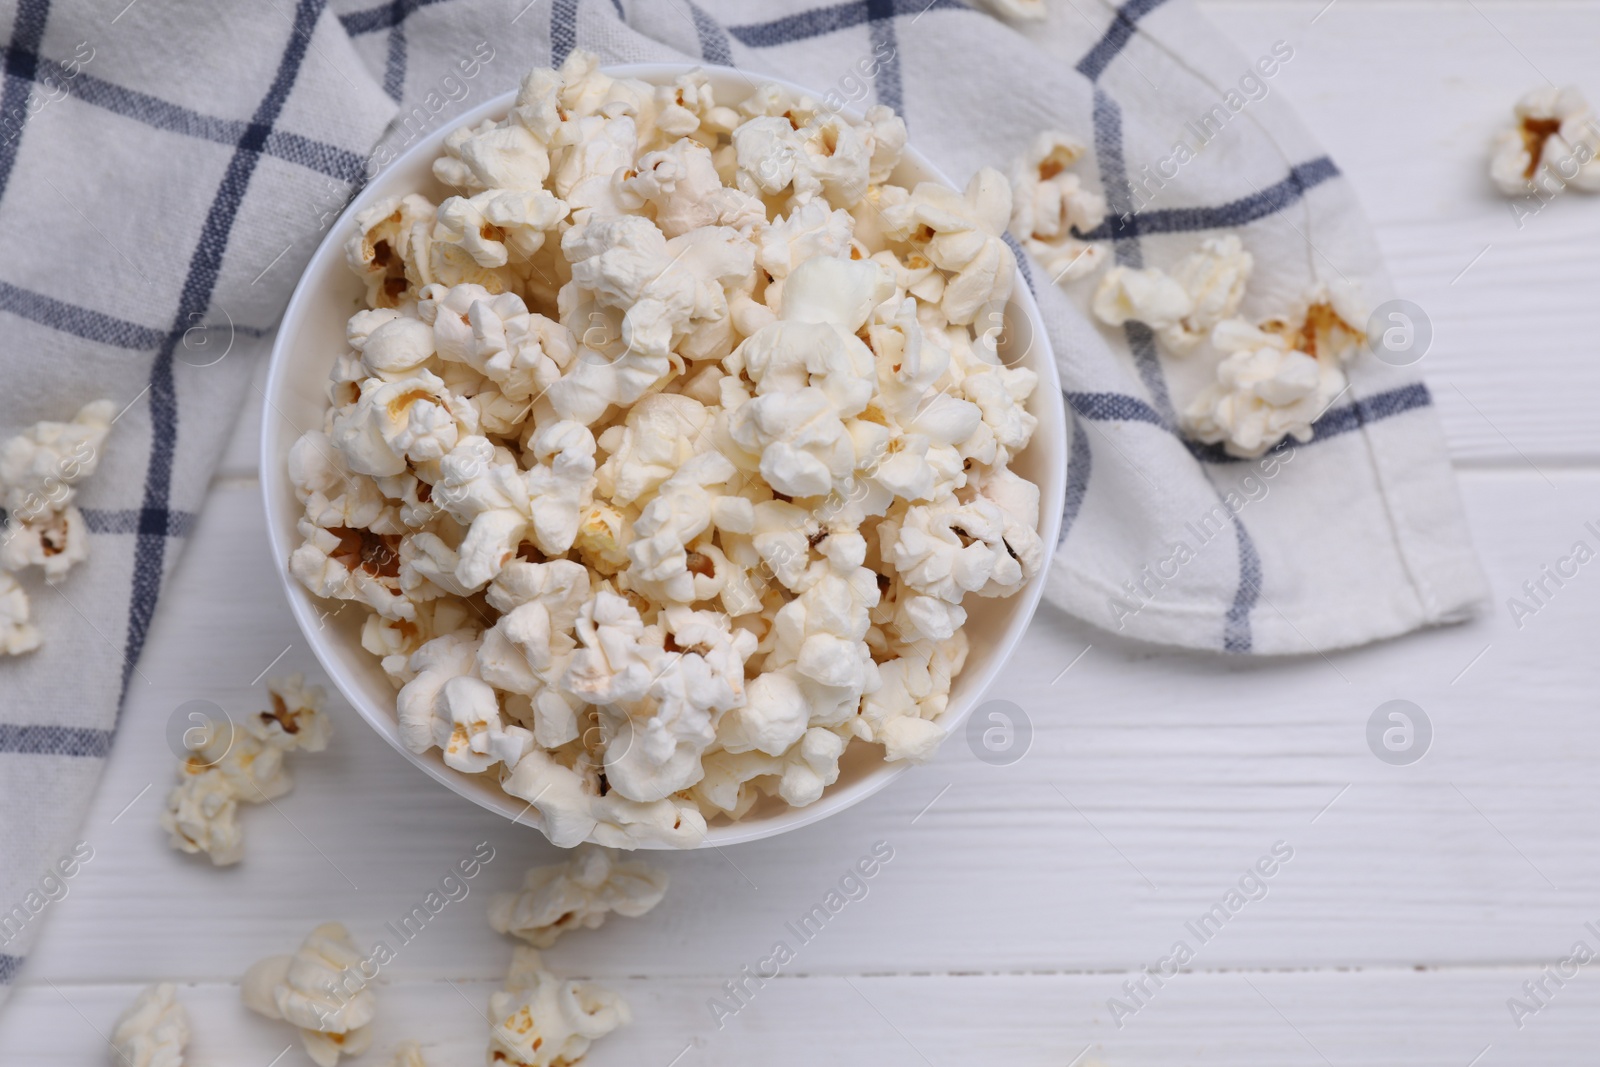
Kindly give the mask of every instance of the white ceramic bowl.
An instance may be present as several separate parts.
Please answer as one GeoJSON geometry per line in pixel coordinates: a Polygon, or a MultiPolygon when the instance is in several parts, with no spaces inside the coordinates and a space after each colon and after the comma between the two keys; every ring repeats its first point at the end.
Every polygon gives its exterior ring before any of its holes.
{"type": "MultiPolygon", "coordinates": [[[[510,819],[537,826],[524,801],[507,794],[489,777],[466,775],[445,766],[437,749],[418,756],[400,742],[396,714],[396,692],[374,657],[360,646],[359,633],[366,613],[358,608],[327,615],[328,603],[316,598],[287,573],[287,558],[299,541],[295,524],[303,512],[287,476],[286,456],[301,432],[319,427],[326,407],[325,384],[334,359],[345,350],[345,323],[363,295],[362,283],[346,267],[343,245],[354,228],[354,215],[380,198],[420,191],[436,202],[450,193],[432,177],[431,166],[447,133],[460,126],[505,116],[515,94],[489,100],[411,146],[356,197],[315,252],[286,309],[271,357],[262,430],[262,480],[272,557],[304,637],[339,691],[368,723],[404,757],[455,792],[510,819]]],[[[1046,547],[1046,566],[1016,595],[1002,600],[971,597],[967,599],[970,654],[955,682],[942,723],[950,730],[949,744],[962,745],[961,727],[1022,637],[1041,596],[1062,513],[1068,442],[1056,368],[1036,305],[1020,278],[1006,312],[1007,348],[1026,349],[1016,360],[1038,372],[1039,386],[1028,406],[1040,421],[1029,448],[1013,462],[1013,470],[1041,486],[1041,535],[1046,547]]],[[[740,822],[712,821],[702,847],[715,847],[760,839],[813,823],[877,793],[908,767],[882,761],[878,746],[853,744],[842,761],[840,778],[818,802],[800,809],[765,800],[740,822]]],[[[730,69],[701,66],[721,103],[737,103],[752,91],[749,78],[730,69]]],[[[910,146],[892,178],[908,187],[922,180],[953,184],[910,146]]],[[[609,67],[609,72],[664,85],[695,67],[673,63],[609,67]]],[[[764,75],[761,79],[821,99],[821,94],[764,75]]]]}

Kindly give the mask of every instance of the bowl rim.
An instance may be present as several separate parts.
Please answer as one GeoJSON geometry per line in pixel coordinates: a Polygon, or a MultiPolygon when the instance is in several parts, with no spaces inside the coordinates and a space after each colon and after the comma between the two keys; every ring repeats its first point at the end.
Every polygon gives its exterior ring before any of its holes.
{"type": "MultiPolygon", "coordinates": [[[[306,264],[278,323],[264,385],[260,436],[261,490],[272,562],[300,631],[333,685],[363,720],[411,763],[458,796],[544,835],[536,816],[529,817],[532,802],[516,810],[520,799],[502,791],[468,788],[472,777],[445,766],[433,749],[421,755],[410,751],[401,740],[393,704],[381,709],[365,698],[360,680],[352,676],[336,656],[315,605],[322,602],[288,573],[288,556],[295,546],[286,542],[273,517],[288,474],[284,464],[275,460],[285,424],[298,436],[301,432],[277,407],[274,398],[282,394],[289,375],[286,352],[309,305],[316,297],[331,254],[342,264],[344,242],[356,215],[384,195],[384,175],[399,172],[422,156],[436,156],[445,137],[461,127],[503,117],[513,105],[518,89],[491,97],[445,122],[401,151],[367,181],[324,234],[306,264]]],[[[1009,602],[1015,609],[996,655],[976,676],[971,698],[952,715],[948,708],[938,721],[946,728],[945,745],[959,732],[1021,643],[1041,600],[1059,537],[1070,437],[1064,411],[1060,413],[1059,461],[1048,464],[1063,476],[1040,486],[1040,533],[1045,553],[1038,573],[1009,602]]],[[[913,768],[909,761],[883,762],[844,787],[829,786],[818,801],[755,820],[709,824],[703,837],[688,849],[659,842],[642,843],[638,848],[683,851],[749,843],[813,825],[876,794],[913,768]]],[[[663,85],[696,70],[714,78],[737,77],[754,87],[769,84],[819,100],[824,98],[814,90],[783,78],[714,64],[657,62],[605,65],[602,72],[663,85]]],[[[1026,364],[1040,376],[1034,394],[1048,404],[1061,390],[1050,338],[1024,271],[1019,269],[1009,305],[1021,311],[1031,331],[1030,356],[1035,345],[1040,356],[1026,364]]],[[[901,157],[951,189],[962,189],[909,141],[901,157]]],[[[845,106],[835,112],[852,121],[863,121],[861,112],[845,106]]]]}

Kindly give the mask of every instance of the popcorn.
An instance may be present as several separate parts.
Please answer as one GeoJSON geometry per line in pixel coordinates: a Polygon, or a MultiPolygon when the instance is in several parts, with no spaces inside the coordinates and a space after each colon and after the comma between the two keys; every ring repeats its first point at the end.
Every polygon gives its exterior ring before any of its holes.
{"type": "Polygon", "coordinates": [[[580,520],[579,528],[574,540],[574,548],[585,563],[597,573],[606,576],[613,575],[628,564],[629,558],[626,549],[628,540],[626,532],[632,525],[624,511],[602,502],[591,504],[580,520]]]}
{"type": "Polygon", "coordinates": [[[71,568],[89,557],[89,541],[85,519],[74,503],[78,484],[92,474],[98,465],[101,447],[116,416],[116,407],[110,400],[101,400],[84,405],[69,423],[43,421],[0,443],[0,504],[7,522],[0,530],[0,655],[19,655],[39,648],[40,636],[32,622],[29,597],[13,574],[32,566],[38,566],[52,585],[63,579],[71,568]]]}
{"type": "Polygon", "coordinates": [[[1283,337],[1289,346],[1318,358],[1328,358],[1340,363],[1350,359],[1367,342],[1363,326],[1370,313],[1355,288],[1343,283],[1317,283],[1305,292],[1289,315],[1275,317],[1259,324],[1263,330],[1283,337]]]}
{"type": "MultiPolygon", "coordinates": [[[[735,107],[719,104],[703,74],[659,86],[606,74],[594,56],[574,50],[560,69],[530,72],[508,117],[451,133],[433,171],[455,196],[394,198],[360,217],[349,260],[368,288],[331,370],[327,417],[291,451],[292,479],[305,511],[289,570],[315,594],[365,605],[362,641],[394,684],[400,737],[414,754],[434,751],[456,773],[491,776],[558,846],[693,846],[704,840],[708,818],[741,818],[764,796],[807,805],[836,780],[847,743],[866,739],[894,760],[931,755],[963,651],[964,595],[1009,595],[1042,566],[1037,490],[1008,470],[1038,424],[1028,407],[1037,376],[1000,363],[990,319],[1015,284],[1012,252],[1001,235],[1013,213],[1011,189],[996,171],[981,171],[963,192],[892,184],[907,139],[903,121],[880,105],[855,122],[770,85],[735,107]]],[[[495,923],[543,946],[560,930],[643,904],[624,863],[585,851],[562,873],[535,873],[521,895],[498,901],[495,923]]],[[[314,701],[286,688],[276,713],[246,721],[242,749],[216,769],[232,789],[287,789],[281,749],[299,735],[274,722],[318,724],[314,701]]],[[[560,1062],[562,1043],[591,1026],[532,979],[501,1006],[521,1020],[496,1047],[508,1062],[560,1062]]],[[[1025,208],[1038,239],[1064,247],[1098,201],[1050,161],[1071,148],[1042,146],[1025,208]]]]}
{"type": "Polygon", "coordinates": [[[704,145],[686,139],[674,142],[669,148],[645,154],[638,159],[637,174],[622,183],[624,189],[642,205],[653,204],[655,223],[668,238],[674,238],[704,227],[729,227],[746,237],[767,225],[765,208],[757,197],[723,186],[710,152],[704,145]]]}
{"type": "Polygon", "coordinates": [[[514,254],[518,260],[528,260],[544,245],[547,236],[568,214],[569,206],[543,189],[498,189],[468,198],[450,197],[439,205],[432,237],[435,251],[455,245],[478,266],[494,268],[507,266],[514,254]]]}
{"type": "Polygon", "coordinates": [[[536,949],[518,946],[505,989],[490,996],[489,1014],[492,1024],[488,1055],[490,1063],[516,1067],[563,1067],[577,1062],[588,1050],[593,1041],[632,1021],[628,1006],[616,993],[594,984],[560,979],[544,969],[536,949]]]}
{"type": "Polygon", "coordinates": [[[270,747],[286,752],[295,751],[319,752],[325,749],[331,737],[331,723],[321,708],[326,693],[321,687],[304,685],[304,675],[296,674],[287,677],[268,679],[268,688],[272,709],[249,716],[245,720],[245,728],[250,734],[270,747]]]}
{"type": "Polygon", "coordinates": [[[1498,132],[1493,143],[1490,167],[1490,180],[1503,195],[1517,197],[1534,193],[1546,178],[1560,187],[1570,184],[1585,192],[1600,191],[1600,126],[1577,88],[1544,87],[1527,93],[1515,106],[1517,125],[1498,132]]]}
{"type": "Polygon", "coordinates": [[[945,708],[952,680],[964,663],[967,647],[964,633],[957,631],[941,641],[919,641],[879,667],[883,685],[862,702],[861,714],[850,724],[857,736],[883,744],[887,761],[906,759],[917,764],[932,758],[946,731],[934,720],[945,708]]]}
{"type": "Polygon", "coordinates": [[[470,676],[459,676],[448,679],[440,690],[447,717],[435,718],[435,725],[447,726],[447,733],[436,730],[433,741],[442,751],[445,764],[466,773],[479,773],[498,763],[513,768],[531,746],[533,734],[523,727],[504,724],[500,712],[500,703],[492,687],[480,679],[470,676]]]}
{"type": "Polygon", "coordinates": [[[544,748],[534,747],[520,760],[511,774],[502,784],[508,794],[525,800],[539,814],[541,830],[556,847],[571,848],[596,835],[598,822],[596,810],[599,800],[597,786],[593,788],[585,776],[558,761],[544,748]]]}
{"type": "Polygon", "coordinates": [[[759,675],[748,683],[746,700],[743,706],[732,709],[724,716],[718,727],[717,736],[724,750],[733,754],[755,751],[779,757],[797,742],[806,731],[810,712],[805,693],[793,675],[775,671],[759,675]]]}
{"type": "Polygon", "coordinates": [[[533,504],[528,475],[519,466],[508,448],[498,447],[484,437],[475,435],[461,440],[440,463],[440,477],[434,487],[433,499],[467,530],[456,551],[448,577],[459,590],[472,591],[481,588],[513,557],[531,522],[533,504]]]}
{"type": "Polygon", "coordinates": [[[413,620],[392,620],[376,614],[369,616],[363,626],[362,643],[366,650],[381,658],[381,665],[398,690],[415,676],[409,665],[410,656],[423,644],[437,636],[467,628],[471,608],[454,600],[443,597],[417,604],[413,620]]]}
{"type": "Polygon", "coordinates": [[[756,751],[737,754],[722,752],[709,755],[705,761],[705,778],[694,788],[694,795],[712,809],[743,815],[756,800],[755,790],[778,796],[792,806],[804,806],[819,800],[824,789],[836,781],[839,773],[838,761],[844,750],[845,741],[838,733],[822,727],[812,727],[783,755],[775,757],[756,751]]]}
{"type": "Polygon", "coordinates": [[[639,917],[658,905],[667,890],[666,874],[642,862],[622,860],[608,850],[588,845],[579,847],[567,862],[529,869],[519,893],[494,895],[489,904],[489,923],[497,932],[513,934],[537,948],[548,948],[567,930],[599,927],[611,911],[629,917],[639,917]]]}
{"type": "Polygon", "coordinates": [[[415,299],[422,287],[431,281],[431,236],[436,214],[435,206],[422,195],[413,194],[403,197],[380,200],[356,216],[357,233],[350,238],[345,247],[347,263],[367,285],[366,301],[372,308],[393,308],[415,299]]]}
{"type": "Polygon", "coordinates": [[[237,796],[226,775],[222,771],[212,770],[187,778],[169,793],[166,811],[162,814],[161,825],[169,833],[171,846],[189,854],[206,852],[216,867],[238,863],[243,857],[242,831],[237,821],[237,796]]]}
{"type": "Polygon", "coordinates": [[[548,147],[525,124],[509,120],[501,123],[488,122],[475,129],[456,130],[445,142],[446,156],[436,161],[433,167],[434,174],[441,182],[471,190],[539,190],[552,169],[548,147]]]}
{"type": "Polygon", "coordinates": [[[563,421],[550,424],[539,431],[529,443],[529,452],[539,463],[528,472],[532,537],[539,550],[551,556],[569,551],[576,536],[579,524],[590,502],[596,465],[594,459],[596,443],[588,428],[575,422],[563,421]]]}
{"type": "Polygon", "coordinates": [[[855,469],[854,447],[836,410],[824,389],[809,386],[792,393],[771,392],[740,406],[733,414],[729,429],[733,440],[748,453],[760,456],[759,470],[773,490],[792,497],[811,497],[826,494],[855,469]]]}
{"type": "MultiPolygon", "coordinates": [[[[1081,177],[1069,170],[1088,150],[1063,132],[1045,131],[1036,136],[1028,151],[1013,164],[1010,177],[1012,192],[1011,232],[1022,241],[1024,248],[1040,260],[1055,282],[1074,281],[1089,275],[1103,264],[1108,250],[1104,244],[1083,240],[1074,233],[1091,231],[1103,223],[1107,212],[1104,196],[1084,188],[1081,177]]],[[[1015,8],[1038,7],[1037,17],[1043,17],[1043,3],[1025,4],[1010,0],[1000,0],[1001,4],[1015,8]]]]}
{"type": "Polygon", "coordinates": [[[320,708],[325,692],[319,687],[305,685],[302,674],[268,680],[271,709],[244,717],[242,728],[236,729],[231,720],[201,725],[197,744],[189,745],[192,754],[179,766],[180,783],[170,792],[160,825],[169,833],[171,846],[188,854],[207,853],[215,866],[233,865],[243,858],[242,830],[237,820],[238,803],[266,803],[291,791],[293,783],[287,772],[286,754],[292,751],[322,752],[331,737],[331,724],[320,708]]]}
{"type": "Polygon", "coordinates": [[[421,370],[411,376],[390,381],[374,377],[363,383],[356,404],[334,416],[331,440],[353,472],[376,476],[391,476],[406,472],[407,464],[437,460],[454,447],[460,437],[476,431],[475,411],[449,390],[443,380],[428,370],[421,370]]]}
{"type": "Polygon", "coordinates": [[[625,196],[616,180],[637,155],[641,142],[638,125],[633,117],[624,114],[611,118],[591,114],[563,124],[574,132],[562,134],[573,143],[560,151],[558,164],[552,178],[554,190],[570,207],[572,220],[580,226],[593,219],[608,219],[622,216],[626,210],[625,196]]]}
{"type": "Polygon", "coordinates": [[[853,222],[851,215],[842,209],[832,210],[823,201],[810,201],[798,206],[766,227],[760,234],[757,263],[776,279],[784,279],[799,264],[814,256],[839,257],[849,249],[853,222]]]}
{"type": "Polygon", "coordinates": [[[701,775],[700,758],[715,738],[716,715],[744,702],[744,663],[756,646],[755,636],[743,629],[733,632],[713,615],[677,608],[667,622],[673,647],[650,659],[651,676],[645,698],[603,705],[598,709],[602,735],[606,743],[605,774],[618,796],[643,803],[664,799],[693,784],[701,775]]]}
{"type": "Polygon", "coordinates": [[[796,127],[790,119],[777,116],[757,116],[741,124],[733,131],[732,142],[736,157],[736,181],[740,190],[753,197],[776,197],[794,185],[795,200],[811,199],[820,190],[820,184],[800,165],[805,155],[796,127]]]}
{"type": "Polygon", "coordinates": [[[799,131],[799,144],[804,153],[803,168],[832,205],[847,208],[853,206],[859,201],[867,188],[873,156],[873,142],[837,113],[824,113],[816,116],[799,131]]]}
{"type": "Polygon", "coordinates": [[[705,816],[688,799],[672,798],[646,803],[637,802],[613,793],[598,799],[592,806],[597,821],[591,835],[595,843],[608,848],[633,848],[642,845],[677,848],[693,848],[704,842],[706,831],[705,816]]]}
{"type": "Polygon", "coordinates": [[[119,1062],[129,1067],[182,1067],[184,1052],[190,1038],[190,1028],[187,1013],[176,997],[175,987],[169,982],[145,987],[130,1006],[118,1017],[108,1041],[119,1062]]]}
{"type": "Polygon", "coordinates": [[[695,282],[687,270],[675,270],[664,235],[649,220],[634,215],[600,220],[568,231],[561,246],[571,265],[573,280],[561,288],[562,323],[598,318],[603,324],[599,338],[591,342],[592,328],[579,332],[580,353],[570,372],[551,387],[550,397],[560,415],[590,426],[612,405],[631,405],[672,371],[670,346],[686,332],[694,308],[695,282]]]}
{"type": "Polygon", "coordinates": [[[416,370],[435,354],[432,332],[425,322],[399,315],[393,311],[375,310],[354,316],[346,333],[351,347],[360,353],[362,367],[370,374],[389,380],[394,380],[416,370]],[[377,316],[385,316],[380,322],[377,316]]]}
{"type": "Polygon", "coordinates": [[[16,520],[0,542],[0,569],[14,573],[32,565],[41,568],[48,582],[58,581],[76,564],[89,557],[88,536],[83,515],[76,507],[69,505],[61,510],[30,522],[16,520]]]}
{"type": "Polygon", "coordinates": [[[321,1067],[335,1067],[341,1055],[358,1056],[370,1048],[376,1000],[361,972],[363,956],[344,925],[334,922],[317,926],[293,954],[268,957],[251,966],[241,980],[241,996],[246,1007],[270,1019],[283,1020],[298,1028],[307,1055],[321,1067]]]}
{"type": "Polygon", "coordinates": [[[367,604],[385,618],[404,619],[415,616],[415,605],[400,595],[400,557],[397,550],[402,538],[365,529],[342,527],[323,529],[302,518],[296,527],[305,541],[290,554],[289,572],[314,594],[324,598],[357,601],[367,604]]]}
{"type": "Polygon", "coordinates": [[[561,106],[569,115],[580,119],[596,114],[651,115],[653,107],[654,89],[649,84],[635,79],[615,79],[601,71],[599,58],[592,53],[581,51],[571,52],[559,72],[562,84],[558,91],[561,106]]]}
{"type": "Polygon", "coordinates": [[[358,529],[372,526],[383,513],[387,505],[385,494],[374,480],[350,469],[344,461],[342,452],[324,432],[312,431],[302,435],[290,449],[288,460],[289,475],[298,499],[305,505],[305,520],[322,529],[352,528],[358,529]]]}
{"type": "Polygon", "coordinates": [[[424,644],[410,657],[409,668],[414,676],[401,689],[397,697],[397,710],[399,730],[402,741],[411,751],[420,754],[439,744],[439,737],[449,738],[455,732],[455,723],[443,689],[450,679],[472,675],[482,639],[466,630],[440,635],[424,644]]]}
{"type": "Polygon", "coordinates": [[[663,601],[680,602],[709,599],[718,590],[704,579],[715,581],[715,570],[706,557],[697,559],[695,569],[690,571],[689,546],[711,525],[711,487],[724,484],[737,473],[731,462],[717,453],[704,453],[695,457],[664,483],[633,525],[634,539],[627,548],[631,564],[623,577],[627,587],[656,592],[663,601]]]}
{"type": "Polygon", "coordinates": [[[983,168],[972,178],[963,194],[932,183],[919,183],[905,209],[912,242],[922,247],[927,258],[935,265],[956,275],[948,280],[940,306],[949,322],[956,324],[972,324],[983,307],[1002,305],[1011,293],[1016,265],[1010,249],[1001,238],[1011,217],[1011,193],[1008,181],[993,168],[983,168]]]}
{"type": "Polygon", "coordinates": [[[1228,355],[1218,367],[1216,382],[1202,390],[1184,411],[1185,425],[1199,441],[1223,444],[1230,454],[1247,458],[1259,456],[1289,435],[1304,443],[1313,437],[1312,423],[1346,386],[1336,355],[1320,357],[1292,347],[1290,338],[1253,327],[1240,320],[1227,320],[1217,326],[1211,342],[1228,355]]]}
{"type": "Polygon", "coordinates": [[[12,522],[30,523],[65,509],[74,499],[77,484],[93,474],[99,462],[101,448],[116,414],[116,406],[111,400],[99,400],[83,406],[69,423],[43,421],[0,444],[0,501],[12,522]]]}
{"type": "Polygon", "coordinates": [[[0,653],[11,655],[23,654],[39,647],[40,639],[37,629],[31,622],[31,606],[26,592],[12,574],[0,569],[0,653]]]}
{"type": "MultiPolygon", "coordinates": [[[[958,604],[968,591],[983,596],[1010,595],[1042,565],[1043,549],[1035,530],[1019,520],[1027,517],[1009,512],[983,496],[963,505],[952,496],[930,505],[908,506],[898,519],[892,514],[879,528],[883,554],[910,590],[958,604]]],[[[1036,523],[1037,501],[1033,508],[1036,523]]]]}
{"type": "Polygon", "coordinates": [[[899,164],[903,150],[907,142],[907,130],[904,120],[886,105],[874,105],[866,110],[864,117],[866,125],[870,130],[872,148],[868,178],[872,185],[881,186],[889,181],[893,172],[899,164]]]}
{"type": "Polygon", "coordinates": [[[1092,301],[1092,309],[1097,318],[1108,325],[1118,327],[1130,321],[1141,322],[1160,335],[1177,329],[1182,321],[1194,311],[1194,301],[1182,283],[1157,268],[1141,269],[1118,266],[1111,269],[1102,279],[1092,301]]]}
{"type": "Polygon", "coordinates": [[[1191,310],[1160,332],[1161,339],[1173,350],[1181,353],[1191,349],[1212,332],[1218,323],[1235,315],[1242,300],[1253,265],[1253,257],[1243,249],[1241,240],[1235,234],[1205,240],[1199,250],[1186,258],[1173,277],[1191,299],[1191,310]]]}

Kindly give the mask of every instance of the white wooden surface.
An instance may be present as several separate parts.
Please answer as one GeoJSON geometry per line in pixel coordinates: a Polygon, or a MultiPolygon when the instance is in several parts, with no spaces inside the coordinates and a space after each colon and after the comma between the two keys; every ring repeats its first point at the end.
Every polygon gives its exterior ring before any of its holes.
{"type": "MultiPolygon", "coordinates": [[[[1285,38],[1297,53],[1272,86],[1292,100],[1362,193],[1402,291],[1431,314],[1437,340],[1424,365],[1444,416],[1471,523],[1500,606],[1475,623],[1331,657],[1249,664],[1130,645],[1044,608],[996,696],[1023,706],[1037,731],[1026,758],[1005,768],[978,763],[960,740],[870,802],[811,829],[719,853],[662,856],[675,886],[656,913],[568,938],[547,955],[556,969],[613,981],[635,1006],[636,1025],[596,1047],[594,1065],[852,1063],[1123,1064],[1592,1063],[1600,980],[1585,968],[1519,1031],[1505,1001],[1600,924],[1600,795],[1593,783],[1600,564],[1585,570],[1518,631],[1502,602],[1600,519],[1600,199],[1561,198],[1520,230],[1483,182],[1483,141],[1515,96],[1548,78],[1600,91],[1592,66],[1600,13],[1596,3],[1213,0],[1205,8],[1252,55],[1285,38]],[[719,1030],[704,1001],[771,946],[877,840],[891,842],[895,859],[751,1004],[719,1030]],[[1119,1029],[1106,1006],[1133,972],[1158,960],[1253,861],[1281,839],[1295,856],[1193,962],[1119,1029]],[[1421,704],[1437,731],[1429,755],[1409,768],[1382,764],[1365,747],[1366,718],[1393,697],[1421,704]]],[[[555,850],[431,784],[348,714],[329,752],[298,761],[296,790],[276,805],[246,811],[247,861],[220,873],[166,850],[155,817],[173,768],[162,730],[173,709],[195,697],[247,711],[262,700],[260,672],[315,668],[281,601],[260,527],[252,419],[246,419],[164,602],[86,836],[96,856],[70,885],[0,1022],[0,1063],[89,1065],[107,1057],[102,1036],[139,983],[176,979],[196,1025],[192,1064],[266,1067],[290,1039],[237,1005],[235,979],[259,955],[288,950],[316,921],[339,917],[370,943],[480,840],[498,850],[464,902],[451,905],[384,970],[375,1064],[402,1037],[420,1038],[438,1067],[479,1062],[484,1042],[483,1008],[510,950],[483,922],[483,899],[555,850]]],[[[306,1064],[296,1045],[277,1064],[306,1064]]]]}

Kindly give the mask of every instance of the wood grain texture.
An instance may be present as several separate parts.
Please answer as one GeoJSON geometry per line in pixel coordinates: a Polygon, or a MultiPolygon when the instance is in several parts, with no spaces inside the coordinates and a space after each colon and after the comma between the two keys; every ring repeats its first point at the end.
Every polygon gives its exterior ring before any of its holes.
{"type": "MultiPolygon", "coordinates": [[[[660,856],[674,887],[657,912],[569,938],[547,954],[553,969],[615,983],[634,1005],[636,1025],[596,1047],[591,1064],[797,1063],[1220,1064],[1590,1063],[1600,983],[1585,970],[1518,1031],[1505,1002],[1581,937],[1600,950],[1600,859],[1591,844],[1600,806],[1593,782],[1600,561],[1586,566],[1518,626],[1505,602],[1600,523],[1600,361],[1595,360],[1600,199],[1561,198],[1520,230],[1483,182],[1483,142],[1517,95],[1541,79],[1583,82],[1600,25],[1597,3],[1383,2],[1324,0],[1230,0],[1202,5],[1247,53],[1280,37],[1298,54],[1275,82],[1357,185],[1403,292],[1429,310],[1439,334],[1427,362],[1496,604],[1480,621],[1351,652],[1250,663],[1139,646],[1044,608],[993,698],[1020,705],[1033,725],[1031,748],[1012,766],[987,766],[957,737],[935,759],[852,811],[785,837],[716,852],[660,856]],[[895,857],[724,1030],[714,1025],[705,999],[765,955],[876,841],[890,842],[895,857]],[[1429,754],[1411,767],[1387,766],[1368,750],[1365,724],[1377,705],[1398,697],[1421,705],[1435,729],[1429,754]],[[1119,1030],[1106,1001],[1183,939],[1195,958],[1119,1030]],[[1278,841],[1294,855],[1204,944],[1190,928],[1278,841]]],[[[241,1009],[233,981],[257,957],[290,949],[318,920],[341,918],[367,944],[420,901],[449,865],[486,839],[497,851],[464,899],[435,917],[384,972],[376,1063],[402,1037],[423,1039],[435,1067],[478,1062],[484,1045],[481,1011],[510,954],[483,919],[485,898],[557,854],[540,837],[480,811],[424,778],[343,708],[330,750],[296,760],[294,793],[246,813],[247,861],[223,872],[168,850],[155,820],[176,763],[163,734],[176,708],[198,698],[244,713],[264,701],[263,671],[317,670],[283,603],[262,534],[252,409],[221,464],[216,490],[164,598],[85,837],[96,853],[59,903],[0,1023],[0,1063],[102,1063],[103,1032],[144,981],[180,980],[197,1029],[191,1064],[265,1066],[291,1039],[241,1009]]],[[[306,1064],[296,1045],[278,1064],[306,1064]]]]}
{"type": "MultiPolygon", "coordinates": [[[[1108,998],[1123,998],[1120,975],[794,977],[771,981],[719,1030],[706,1006],[717,985],[706,979],[626,979],[612,983],[632,1005],[634,1024],[598,1042],[584,1062],[589,1067],[657,1067],[725,1064],[800,1067],[829,1062],[897,1067],[954,1067],[965,1064],[1049,1067],[1096,1063],[1121,1067],[1324,1067],[1327,1063],[1406,1067],[1423,1062],[1454,1065],[1508,1063],[1572,1064],[1593,1062],[1592,1018],[1600,1007],[1600,984],[1584,973],[1517,1030],[1505,1005],[1534,974],[1531,970],[1474,968],[1469,970],[1179,974],[1118,1028],[1107,1010],[1108,998]]],[[[11,1062],[37,1067],[78,1067],[109,1061],[101,1036],[138,989],[134,985],[99,985],[21,988],[0,1020],[0,1044],[11,1062]]],[[[468,981],[392,984],[381,989],[373,1051],[355,1064],[385,1064],[391,1046],[408,1037],[421,1042],[431,1067],[461,1067],[482,1062],[488,1024],[482,1015],[495,983],[468,981]]],[[[235,986],[204,983],[178,989],[195,1025],[190,1067],[264,1067],[287,1048],[277,1066],[308,1064],[291,1032],[242,1008],[235,986]]]]}

